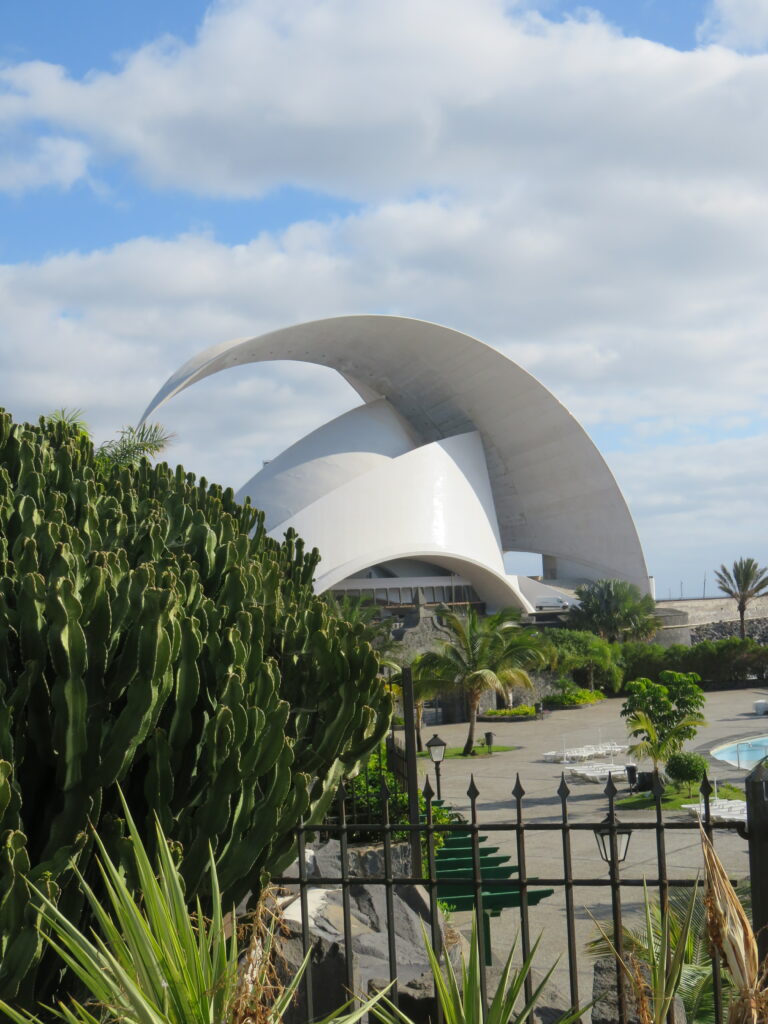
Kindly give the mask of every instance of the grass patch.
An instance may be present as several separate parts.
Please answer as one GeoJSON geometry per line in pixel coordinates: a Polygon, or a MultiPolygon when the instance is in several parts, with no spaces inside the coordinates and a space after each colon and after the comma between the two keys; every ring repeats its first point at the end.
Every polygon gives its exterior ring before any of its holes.
{"type": "MultiPolygon", "coordinates": [[[[684,804],[696,803],[699,798],[698,790],[695,786],[690,796],[687,784],[679,784],[667,783],[661,803],[663,809],[672,810],[680,809],[684,804]]],[[[655,802],[653,796],[647,793],[640,793],[618,800],[616,806],[628,809],[646,809],[655,807],[655,802]]],[[[718,785],[718,798],[727,799],[739,799],[744,800],[744,791],[735,785],[723,783],[718,785]]],[[[715,799],[713,793],[710,799],[715,799]]]]}
{"type": "MultiPolygon", "coordinates": [[[[455,758],[462,757],[463,746],[447,747],[445,755],[446,758],[455,758]]],[[[521,748],[515,746],[497,745],[493,745],[491,753],[510,752],[521,748]]],[[[487,747],[483,744],[475,747],[474,757],[488,757],[487,747]]],[[[422,758],[428,758],[428,751],[418,752],[417,757],[422,758]]]]}

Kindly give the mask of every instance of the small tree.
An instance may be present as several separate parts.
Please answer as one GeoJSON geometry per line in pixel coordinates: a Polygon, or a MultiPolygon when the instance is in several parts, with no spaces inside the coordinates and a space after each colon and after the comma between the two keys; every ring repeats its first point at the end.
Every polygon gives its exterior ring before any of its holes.
{"type": "Polygon", "coordinates": [[[419,675],[426,685],[430,682],[444,686],[456,686],[466,695],[469,707],[469,731],[463,751],[464,756],[473,754],[475,724],[482,694],[491,688],[503,694],[510,685],[520,685],[533,688],[526,670],[548,664],[551,648],[544,637],[532,630],[520,628],[518,624],[519,612],[514,609],[505,609],[482,620],[471,607],[465,617],[443,610],[441,614],[448,639],[442,642],[439,651],[427,652],[420,657],[419,675]]]}
{"type": "MultiPolygon", "coordinates": [[[[628,696],[622,707],[621,716],[628,719],[640,713],[646,715],[660,734],[668,733],[685,722],[683,740],[689,740],[694,737],[699,726],[706,724],[701,712],[705,702],[705,696],[699,684],[701,678],[694,673],[681,673],[667,671],[659,673],[660,683],[654,683],[648,679],[638,679],[627,684],[628,696]]],[[[635,730],[631,735],[640,735],[635,730]]]]}
{"type": "Polygon", "coordinates": [[[719,588],[723,593],[736,600],[740,623],[740,635],[743,640],[746,636],[745,625],[745,615],[748,604],[756,597],[768,590],[768,569],[759,566],[754,558],[741,558],[734,562],[730,571],[725,565],[721,565],[720,569],[715,572],[719,588]]]}
{"type": "Polygon", "coordinates": [[[616,692],[620,689],[622,680],[622,671],[618,661],[620,648],[592,632],[572,629],[548,629],[546,635],[555,649],[557,668],[560,672],[569,672],[576,685],[594,690],[596,685],[603,689],[616,692]]]}
{"type": "Polygon", "coordinates": [[[667,775],[674,781],[680,783],[688,783],[688,797],[692,796],[692,785],[697,782],[701,782],[707,770],[707,761],[702,755],[688,751],[680,751],[673,754],[667,759],[665,769],[667,775]]]}

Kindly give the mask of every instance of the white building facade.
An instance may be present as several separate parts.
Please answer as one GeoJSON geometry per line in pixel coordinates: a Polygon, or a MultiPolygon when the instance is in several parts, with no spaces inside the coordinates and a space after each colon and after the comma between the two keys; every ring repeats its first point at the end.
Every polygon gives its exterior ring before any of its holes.
{"type": "Polygon", "coordinates": [[[450,328],[406,318],[382,316],[349,316],[312,322],[213,347],[192,358],[169,379],[152,401],[143,417],[198,380],[236,365],[274,360],[294,360],[320,364],[338,371],[360,395],[364,403],[317,429],[264,466],[237,493],[265,511],[267,530],[279,539],[290,526],[322,554],[315,589],[347,592],[390,604],[412,604],[419,597],[428,603],[479,600],[490,609],[513,605],[530,612],[539,598],[597,578],[624,578],[649,593],[649,580],[641,546],[626,503],[603,458],[578,422],[538,381],[495,349],[450,328]],[[543,562],[542,580],[507,574],[503,554],[516,551],[541,553],[543,562]]]}

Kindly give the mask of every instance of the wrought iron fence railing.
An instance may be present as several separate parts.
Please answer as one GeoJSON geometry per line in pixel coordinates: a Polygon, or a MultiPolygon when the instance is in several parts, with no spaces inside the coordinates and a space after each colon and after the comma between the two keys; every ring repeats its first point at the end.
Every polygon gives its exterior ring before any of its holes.
{"type": "MultiPolygon", "coordinates": [[[[380,871],[362,879],[350,871],[351,837],[362,828],[359,818],[351,823],[349,794],[344,786],[339,791],[335,819],[325,822],[322,833],[338,838],[340,868],[334,875],[310,874],[306,849],[317,833],[316,826],[297,829],[298,858],[294,869],[275,882],[296,892],[301,912],[301,935],[305,953],[312,944],[310,896],[314,888],[339,889],[347,990],[355,991],[351,890],[362,883],[383,887],[386,907],[386,960],[382,970],[395,982],[400,964],[394,920],[394,894],[404,887],[422,886],[426,894],[426,926],[436,953],[441,947],[438,901],[459,902],[462,908],[471,907],[477,919],[483,996],[487,998],[491,916],[509,908],[516,913],[522,956],[529,956],[534,940],[530,910],[554,891],[561,899],[561,910],[548,912],[547,929],[561,928],[567,981],[564,995],[571,1008],[590,1002],[591,992],[583,991],[587,956],[577,933],[577,890],[601,890],[610,896],[609,930],[615,949],[624,954],[624,907],[629,898],[636,908],[644,886],[657,894],[661,908],[668,908],[670,888],[692,888],[700,882],[693,858],[687,871],[670,865],[667,849],[671,836],[689,833],[693,844],[700,826],[711,839],[720,828],[733,834],[737,827],[714,823],[711,806],[712,788],[705,777],[700,788],[701,818],[671,815],[662,808],[662,788],[657,782],[651,795],[652,808],[643,815],[616,814],[617,790],[610,775],[605,789],[606,817],[587,820],[572,812],[573,795],[563,775],[546,817],[526,805],[525,790],[518,776],[505,818],[483,816],[480,793],[472,779],[467,794],[469,804],[463,819],[444,823],[435,822],[435,798],[428,780],[423,790],[424,811],[419,820],[392,822],[387,786],[379,794],[379,814],[364,826],[369,843],[374,836],[381,846],[380,871]],[[424,854],[416,868],[397,872],[393,855],[393,834],[417,836],[424,854]],[[600,840],[607,861],[600,875],[581,866],[590,862],[581,854],[574,858],[574,844],[590,833],[600,840]],[[622,865],[628,832],[644,843],[642,854],[634,857],[632,871],[622,865]],[[534,874],[528,869],[531,849],[537,837],[546,845],[546,858],[534,850],[534,874]],[[499,856],[487,852],[493,845],[505,847],[499,856]]],[[[723,1021],[723,997],[718,959],[711,962],[715,1024],[723,1021]]],[[[626,980],[617,962],[618,1024],[628,1024],[626,980]]],[[[314,1016],[311,962],[303,983],[307,1020],[314,1016]]],[[[527,999],[533,992],[531,975],[524,982],[527,999]]],[[[393,986],[391,999],[398,1002],[398,987],[393,986]]]]}

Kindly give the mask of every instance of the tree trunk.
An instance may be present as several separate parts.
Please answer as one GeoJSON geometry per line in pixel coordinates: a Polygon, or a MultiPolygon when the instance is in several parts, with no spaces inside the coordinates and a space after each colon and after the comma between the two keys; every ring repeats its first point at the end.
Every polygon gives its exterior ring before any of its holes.
{"type": "Polygon", "coordinates": [[[472,694],[469,698],[469,729],[466,742],[462,752],[462,756],[471,756],[474,752],[474,745],[476,720],[480,699],[479,695],[472,694]]]}
{"type": "Polygon", "coordinates": [[[424,748],[423,747],[421,731],[424,703],[423,701],[415,701],[415,722],[416,740],[417,752],[422,752],[424,748]]]}
{"type": "Polygon", "coordinates": [[[741,639],[746,639],[745,620],[746,605],[739,602],[738,608],[740,619],[740,635],[741,639]]]}

